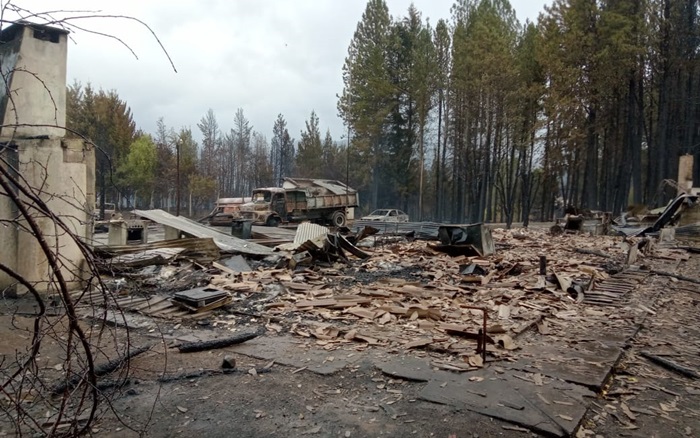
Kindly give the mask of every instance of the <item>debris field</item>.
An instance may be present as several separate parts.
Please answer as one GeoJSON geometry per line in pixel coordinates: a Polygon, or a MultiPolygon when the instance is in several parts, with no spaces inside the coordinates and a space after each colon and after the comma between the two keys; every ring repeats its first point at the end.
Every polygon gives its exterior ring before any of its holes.
{"type": "MultiPolygon", "coordinates": [[[[242,336],[244,340],[226,345],[231,352],[292,367],[293,372],[311,371],[328,376],[366,360],[388,377],[426,383],[420,391],[420,400],[455,406],[507,422],[509,428],[562,437],[587,430],[581,424],[589,409],[611,381],[615,368],[648,316],[654,316],[653,304],[661,291],[643,287],[652,279],[688,279],[672,272],[692,256],[688,248],[646,237],[596,235],[580,232],[553,233],[545,229],[482,229],[493,241],[493,249],[479,256],[479,244],[469,250],[446,251],[428,240],[415,240],[410,233],[373,234],[371,230],[343,233],[300,226],[293,241],[280,245],[267,256],[218,251],[209,238],[181,239],[181,248],[158,242],[126,249],[104,247],[105,283],[117,298],[107,301],[98,292],[79,298],[86,317],[98,307],[125,311],[129,327],[153,331],[148,319],[166,322],[172,328],[167,334],[174,344],[208,342],[242,336]]],[[[666,369],[694,369],[649,353],[647,359],[666,369]]],[[[272,236],[256,236],[278,243],[272,236]]]]}

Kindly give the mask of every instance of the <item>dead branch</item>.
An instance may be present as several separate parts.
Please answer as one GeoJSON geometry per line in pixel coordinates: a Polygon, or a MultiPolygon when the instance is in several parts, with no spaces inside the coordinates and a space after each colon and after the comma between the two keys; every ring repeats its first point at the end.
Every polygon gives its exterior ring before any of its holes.
{"type": "Polygon", "coordinates": [[[38,18],[44,20],[44,25],[51,25],[69,29],[76,29],[88,33],[116,40],[118,42],[131,52],[134,57],[138,60],[138,57],[133,49],[125,42],[117,36],[77,26],[73,21],[88,19],[117,19],[134,21],[145,27],[156,41],[166,56],[173,70],[177,73],[177,70],[169,54],[153,29],[145,22],[135,17],[123,15],[102,14],[98,11],[51,11],[47,13],[35,13],[10,3],[8,6],[24,20],[31,18],[38,18]],[[54,14],[63,13],[86,13],[82,15],[69,16],[57,19],[53,17],[54,14]]]}
{"type": "Polygon", "coordinates": [[[28,368],[38,355],[41,344],[41,337],[42,319],[46,311],[46,307],[44,302],[39,293],[33,285],[21,276],[4,264],[0,263],[0,270],[12,277],[13,279],[27,288],[37,302],[39,308],[39,312],[35,314],[33,329],[31,353],[23,365],[18,368],[2,385],[2,390],[26,369],[28,368]]]}
{"type": "MultiPolygon", "coordinates": [[[[82,328],[79,324],[77,313],[69,292],[66,279],[64,277],[57,255],[51,248],[46,240],[42,231],[35,219],[29,212],[25,204],[14,191],[12,185],[13,178],[6,169],[0,166],[0,185],[8,196],[12,199],[18,209],[30,227],[34,236],[46,258],[59,289],[66,311],[69,323],[69,330],[67,342],[67,356],[70,356],[72,346],[73,336],[77,336],[86,358],[88,367],[86,375],[91,387],[93,403],[90,414],[88,425],[92,422],[98,402],[98,393],[96,387],[96,377],[94,373],[94,361],[90,343],[82,328]]],[[[55,434],[55,430],[65,411],[69,397],[63,397],[56,425],[50,434],[55,434]]],[[[53,221],[62,223],[61,219],[57,218],[53,221]]],[[[81,429],[81,433],[85,431],[81,429]]]]}

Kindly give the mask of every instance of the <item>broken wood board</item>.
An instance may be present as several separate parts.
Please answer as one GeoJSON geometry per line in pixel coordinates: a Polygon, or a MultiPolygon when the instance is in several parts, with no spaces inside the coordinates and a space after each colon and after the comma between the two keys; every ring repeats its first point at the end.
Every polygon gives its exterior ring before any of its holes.
{"type": "Polygon", "coordinates": [[[111,268],[124,267],[139,267],[154,264],[164,264],[176,257],[187,258],[202,263],[208,263],[219,259],[220,251],[212,238],[185,238],[185,239],[151,242],[145,244],[131,245],[98,246],[94,248],[96,254],[105,259],[105,264],[111,268]]]}

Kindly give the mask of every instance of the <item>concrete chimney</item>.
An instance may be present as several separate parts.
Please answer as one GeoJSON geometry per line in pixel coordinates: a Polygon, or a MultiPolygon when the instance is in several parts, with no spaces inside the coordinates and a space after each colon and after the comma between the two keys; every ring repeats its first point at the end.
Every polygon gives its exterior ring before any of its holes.
{"type": "Polygon", "coordinates": [[[42,138],[61,137],[65,135],[66,111],[67,30],[25,22],[17,22],[0,31],[0,85],[10,93],[5,93],[0,99],[0,119],[5,127],[0,130],[0,138],[7,140],[13,138],[42,138]]]}

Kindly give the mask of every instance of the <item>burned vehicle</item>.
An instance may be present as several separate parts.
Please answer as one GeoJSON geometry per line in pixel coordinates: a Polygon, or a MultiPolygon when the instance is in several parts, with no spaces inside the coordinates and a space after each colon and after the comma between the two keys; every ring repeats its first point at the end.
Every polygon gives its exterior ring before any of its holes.
{"type": "Polygon", "coordinates": [[[309,221],[337,226],[345,226],[348,218],[348,214],[352,214],[358,205],[358,195],[356,191],[339,181],[333,180],[293,178],[284,178],[283,187],[258,188],[253,190],[252,201],[241,205],[237,220],[249,220],[258,225],[277,226],[281,223],[309,221]]]}
{"type": "Polygon", "coordinates": [[[249,197],[234,197],[232,198],[221,198],[217,200],[214,210],[209,214],[208,218],[210,226],[231,226],[235,215],[236,219],[239,217],[238,213],[241,206],[253,199],[249,197]]]}
{"type": "Polygon", "coordinates": [[[394,209],[377,209],[370,213],[370,215],[364,216],[360,219],[363,220],[370,221],[393,222],[408,222],[409,218],[407,214],[400,210],[394,209]]]}
{"type": "Polygon", "coordinates": [[[98,221],[112,220],[117,214],[117,209],[115,203],[104,202],[104,215],[101,214],[101,204],[97,203],[92,213],[93,217],[93,220],[98,221]]]}

